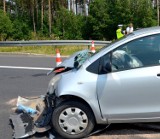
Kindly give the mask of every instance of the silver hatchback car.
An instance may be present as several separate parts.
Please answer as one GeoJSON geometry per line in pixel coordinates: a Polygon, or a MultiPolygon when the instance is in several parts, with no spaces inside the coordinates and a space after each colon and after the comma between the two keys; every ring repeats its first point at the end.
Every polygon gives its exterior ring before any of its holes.
{"type": "Polygon", "coordinates": [[[89,53],[82,52],[74,57],[74,62],[68,61],[64,64],[60,65],[59,68],[65,68],[67,72],[63,72],[53,77],[49,84],[48,92],[55,95],[55,108],[52,117],[53,128],[62,136],[66,138],[81,138],[89,134],[93,129],[96,124],[124,123],[139,122],[160,122],[160,27],[153,27],[151,28],[142,29],[132,33],[102,49],[94,55],[90,56],[89,53]],[[72,63],[74,63],[74,68],[71,68],[72,63]],[[70,67],[66,63],[70,63],[70,67]],[[67,69],[69,67],[71,70],[67,69]]]}
{"type": "Polygon", "coordinates": [[[139,122],[160,122],[160,27],[153,27],[136,31],[126,36],[119,40],[114,42],[108,46],[103,48],[98,52],[92,55],[89,51],[85,50],[75,54],[54,69],[55,75],[51,80],[48,87],[47,100],[47,107],[53,107],[51,121],[53,129],[63,137],[72,139],[84,137],[91,133],[96,124],[126,123],[139,122]]]}

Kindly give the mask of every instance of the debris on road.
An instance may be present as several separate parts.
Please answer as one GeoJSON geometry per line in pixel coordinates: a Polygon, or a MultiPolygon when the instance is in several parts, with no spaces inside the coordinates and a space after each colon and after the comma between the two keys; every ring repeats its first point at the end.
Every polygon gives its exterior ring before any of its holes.
{"type": "Polygon", "coordinates": [[[12,113],[10,116],[10,119],[14,129],[14,133],[13,137],[16,138],[22,138],[27,137],[36,133],[36,132],[40,132],[39,133],[48,131],[51,127],[49,124],[49,122],[51,118],[52,111],[52,107],[48,107],[46,104],[47,98],[47,96],[41,96],[37,98],[24,98],[19,96],[17,100],[17,108],[13,115],[12,113]]]}
{"type": "Polygon", "coordinates": [[[55,139],[55,137],[50,131],[49,134],[49,139],[55,139]]]}

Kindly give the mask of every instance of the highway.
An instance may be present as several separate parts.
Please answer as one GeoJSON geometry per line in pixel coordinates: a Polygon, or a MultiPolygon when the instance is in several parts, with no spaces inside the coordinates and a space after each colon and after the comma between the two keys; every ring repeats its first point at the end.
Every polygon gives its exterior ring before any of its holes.
{"type": "MultiPolygon", "coordinates": [[[[30,56],[24,55],[26,56],[18,55],[19,56],[13,55],[0,55],[0,124],[0,138],[11,139],[12,137],[12,130],[9,124],[9,116],[11,112],[11,108],[16,105],[15,100],[18,96],[18,95],[23,96],[29,97],[32,96],[38,96],[46,93],[47,88],[49,80],[52,78],[52,75],[48,76],[46,75],[49,70],[34,69],[34,67],[38,67],[40,68],[44,67],[47,68],[51,68],[55,66],[55,62],[53,57],[30,56]],[[24,67],[21,69],[16,69],[20,67],[24,67]],[[5,69],[6,66],[10,66],[6,68],[5,69]],[[24,68],[27,67],[26,69],[24,68]]],[[[42,138],[44,138],[43,135],[42,138]]]]}
{"type": "MultiPolygon", "coordinates": [[[[42,95],[46,93],[47,88],[49,80],[52,78],[52,75],[48,76],[46,75],[49,70],[55,66],[55,59],[53,56],[47,57],[49,56],[43,56],[21,55],[10,55],[0,54],[0,124],[0,139],[11,139],[12,137],[12,130],[10,125],[9,124],[9,116],[11,112],[11,110],[16,104],[16,99],[19,95],[27,97],[36,96],[42,95]]],[[[104,138],[111,139],[159,139],[160,137],[160,126],[149,124],[113,124],[106,130],[95,136],[89,137],[89,139],[106,139],[104,138]]],[[[48,133],[42,134],[37,134],[29,138],[36,139],[47,139],[48,137],[48,133]]]]}

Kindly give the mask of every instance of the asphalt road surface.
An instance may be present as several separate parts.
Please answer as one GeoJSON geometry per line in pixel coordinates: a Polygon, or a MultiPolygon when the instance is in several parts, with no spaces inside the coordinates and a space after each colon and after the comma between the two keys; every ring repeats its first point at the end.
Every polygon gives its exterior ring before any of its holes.
{"type": "MultiPolygon", "coordinates": [[[[11,109],[15,106],[17,97],[20,95],[21,96],[30,97],[42,95],[46,93],[47,88],[49,80],[52,78],[52,75],[48,76],[46,75],[49,70],[55,66],[55,58],[53,57],[40,56],[20,55],[4,55],[0,54],[0,139],[12,139],[12,130],[10,125],[9,124],[9,116],[11,112],[11,109]]],[[[88,137],[88,139],[106,139],[104,138],[111,139],[159,139],[160,137],[160,123],[156,124],[152,123],[154,124],[115,124],[111,125],[105,130],[95,135],[88,137]]],[[[47,133],[37,134],[29,138],[37,139],[39,138],[42,139],[47,139],[48,137],[48,131],[47,133]]],[[[61,138],[57,136],[56,138],[61,138]]]]}

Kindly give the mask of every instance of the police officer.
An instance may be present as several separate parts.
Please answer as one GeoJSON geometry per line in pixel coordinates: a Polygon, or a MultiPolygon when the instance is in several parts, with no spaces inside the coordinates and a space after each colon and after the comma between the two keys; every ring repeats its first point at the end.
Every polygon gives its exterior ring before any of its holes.
{"type": "Polygon", "coordinates": [[[124,25],[120,24],[119,23],[118,28],[116,31],[117,39],[119,39],[124,36],[122,29],[122,26],[124,25]]]}

